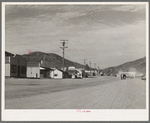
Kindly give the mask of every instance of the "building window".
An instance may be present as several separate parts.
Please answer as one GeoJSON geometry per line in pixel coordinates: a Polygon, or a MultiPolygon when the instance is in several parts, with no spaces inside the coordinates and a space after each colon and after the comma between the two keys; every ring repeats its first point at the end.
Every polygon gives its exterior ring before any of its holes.
{"type": "Polygon", "coordinates": [[[11,73],[16,73],[16,65],[11,65],[11,73]]]}
{"type": "Polygon", "coordinates": [[[21,74],[26,74],[26,67],[25,66],[21,66],[21,74]]]}
{"type": "Polygon", "coordinates": [[[58,74],[54,74],[54,76],[58,76],[58,74]]]}

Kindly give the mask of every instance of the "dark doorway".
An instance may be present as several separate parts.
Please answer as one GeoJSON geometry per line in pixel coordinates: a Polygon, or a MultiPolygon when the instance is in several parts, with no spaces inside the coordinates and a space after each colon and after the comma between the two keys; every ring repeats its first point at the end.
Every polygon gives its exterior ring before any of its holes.
{"type": "Polygon", "coordinates": [[[18,79],[20,76],[20,66],[18,66],[18,79]]]}

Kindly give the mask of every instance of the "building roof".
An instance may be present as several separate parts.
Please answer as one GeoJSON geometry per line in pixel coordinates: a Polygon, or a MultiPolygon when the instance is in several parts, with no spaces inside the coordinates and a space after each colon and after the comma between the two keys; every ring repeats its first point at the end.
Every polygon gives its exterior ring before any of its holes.
{"type": "Polygon", "coordinates": [[[40,64],[40,62],[30,61],[28,61],[27,64],[28,67],[40,67],[40,70],[54,70],[46,66],[40,64]]]}
{"type": "Polygon", "coordinates": [[[54,68],[53,69],[51,68],[53,71],[58,70],[64,73],[68,73],[67,72],[60,69],[54,68]]]}
{"type": "Polygon", "coordinates": [[[41,67],[40,66],[40,70],[45,70],[45,68],[41,67]]]}
{"type": "Polygon", "coordinates": [[[52,69],[45,67],[40,67],[40,70],[52,70],[52,69]]]}
{"type": "Polygon", "coordinates": [[[67,70],[66,72],[71,75],[71,74],[75,74],[76,71],[77,73],[77,70],[67,70]]]}
{"type": "Polygon", "coordinates": [[[5,51],[5,56],[13,56],[15,55],[9,52],[5,51]]]}

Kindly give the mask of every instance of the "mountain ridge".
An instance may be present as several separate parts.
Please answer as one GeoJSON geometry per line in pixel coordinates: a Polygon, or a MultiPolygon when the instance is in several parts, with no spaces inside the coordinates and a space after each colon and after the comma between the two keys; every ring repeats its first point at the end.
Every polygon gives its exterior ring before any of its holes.
{"type": "MultiPolygon", "coordinates": [[[[54,53],[47,53],[41,52],[37,51],[39,52],[32,52],[27,54],[23,54],[22,57],[25,58],[29,63],[29,61],[36,62],[41,62],[41,60],[45,60],[47,63],[46,62],[46,67],[52,67],[61,68],[62,66],[62,59],[64,59],[60,56],[54,53]]],[[[71,66],[75,66],[77,68],[81,68],[85,66],[79,63],[75,62],[74,62],[64,58],[65,64],[64,66],[67,67],[71,66]]]]}
{"type": "MultiPolygon", "coordinates": [[[[130,72],[130,71],[132,72],[143,73],[145,76],[146,72],[146,57],[145,57],[132,61],[127,62],[117,66],[109,67],[101,70],[104,72],[104,73],[108,75],[109,74],[118,74],[119,71],[130,72]]],[[[46,67],[51,67],[62,68],[62,60],[63,58],[57,54],[53,53],[46,53],[38,51],[39,52],[32,52],[28,54],[24,54],[22,55],[24,59],[25,58],[28,62],[30,61],[37,62],[41,62],[41,60],[45,60],[46,62],[46,67]]],[[[75,66],[73,67],[80,68],[84,68],[85,66],[85,65],[65,59],[64,58],[65,63],[64,67],[75,66]]]]}
{"type": "Polygon", "coordinates": [[[106,68],[102,70],[104,73],[108,75],[109,74],[119,74],[117,73],[121,71],[126,72],[132,72],[141,73],[145,75],[146,73],[146,57],[145,57],[132,61],[127,62],[117,66],[111,67],[106,68]]]}

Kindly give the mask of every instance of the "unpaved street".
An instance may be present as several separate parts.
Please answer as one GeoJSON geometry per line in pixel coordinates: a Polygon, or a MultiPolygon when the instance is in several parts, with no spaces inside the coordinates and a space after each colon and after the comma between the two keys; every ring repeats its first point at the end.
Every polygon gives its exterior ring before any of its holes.
{"type": "Polygon", "coordinates": [[[88,78],[80,79],[13,79],[13,78],[5,80],[5,108],[8,109],[146,109],[146,82],[138,78],[132,79],[120,80],[120,78],[116,77],[103,76],[103,77],[88,78]]]}

